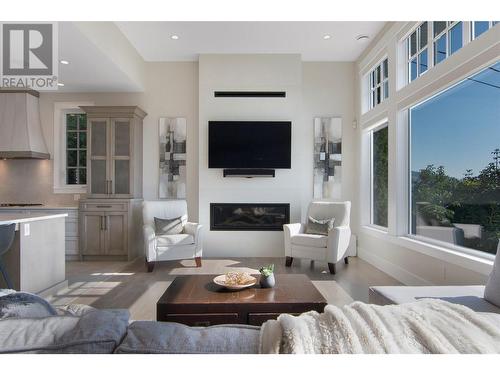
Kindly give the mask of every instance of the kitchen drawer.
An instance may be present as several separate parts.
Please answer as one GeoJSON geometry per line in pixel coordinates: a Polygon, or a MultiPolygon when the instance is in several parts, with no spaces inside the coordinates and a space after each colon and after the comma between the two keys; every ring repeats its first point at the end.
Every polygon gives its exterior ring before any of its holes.
{"type": "Polygon", "coordinates": [[[236,324],[240,323],[238,313],[215,313],[213,314],[165,314],[161,317],[157,317],[157,321],[161,321],[174,322],[183,324],[191,326],[208,326],[222,324],[236,324]]]}
{"type": "Polygon", "coordinates": [[[100,203],[96,202],[86,202],[81,204],[81,209],[84,211],[120,211],[128,211],[128,203],[124,202],[104,202],[100,203]]]}

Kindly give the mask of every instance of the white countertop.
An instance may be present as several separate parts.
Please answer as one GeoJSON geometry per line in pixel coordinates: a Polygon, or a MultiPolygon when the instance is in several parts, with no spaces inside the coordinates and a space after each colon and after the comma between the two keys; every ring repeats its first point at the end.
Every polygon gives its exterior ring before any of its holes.
{"type": "Polygon", "coordinates": [[[64,213],[60,214],[52,214],[48,215],[44,214],[25,214],[3,213],[0,212],[0,225],[10,224],[15,223],[23,223],[44,220],[49,220],[57,218],[63,218],[69,215],[64,213]]]}

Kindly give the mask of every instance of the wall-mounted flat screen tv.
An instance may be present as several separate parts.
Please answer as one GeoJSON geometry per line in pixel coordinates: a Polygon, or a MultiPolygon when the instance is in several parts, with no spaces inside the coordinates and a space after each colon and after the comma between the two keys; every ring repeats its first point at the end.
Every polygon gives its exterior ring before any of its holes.
{"type": "Polygon", "coordinates": [[[291,122],[287,121],[209,121],[209,168],[233,168],[237,169],[252,168],[287,169],[291,168],[291,122]]]}

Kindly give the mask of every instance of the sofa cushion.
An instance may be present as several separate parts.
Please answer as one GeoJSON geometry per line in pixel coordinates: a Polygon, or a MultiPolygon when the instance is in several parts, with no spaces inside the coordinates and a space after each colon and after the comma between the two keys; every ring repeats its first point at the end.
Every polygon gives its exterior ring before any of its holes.
{"type": "Polygon", "coordinates": [[[335,220],[334,218],[325,219],[319,220],[321,219],[314,219],[313,217],[309,216],[305,232],[307,234],[314,234],[327,236],[329,231],[333,228],[335,220]]]}
{"type": "Polygon", "coordinates": [[[485,287],[484,296],[486,300],[500,308],[500,247],[500,240],[499,242],[496,255],[494,264],[485,287]]]}
{"type": "Polygon", "coordinates": [[[500,313],[500,308],[490,303],[483,298],[484,290],[484,286],[476,285],[471,286],[374,286],[369,288],[369,302],[381,305],[390,304],[401,304],[411,302],[425,298],[435,298],[458,304],[464,305],[477,312],[500,313]]]}
{"type": "Polygon", "coordinates": [[[190,245],[196,243],[194,242],[194,238],[192,235],[186,234],[178,234],[174,235],[156,236],[157,246],[159,247],[163,247],[183,245],[190,245]]]}
{"type": "Polygon", "coordinates": [[[15,292],[0,296],[0,319],[13,318],[40,318],[57,315],[57,311],[44,299],[34,294],[22,292],[15,292]]]}
{"type": "Polygon", "coordinates": [[[112,353],[126,334],[128,324],[129,314],[127,310],[95,310],[80,316],[52,316],[44,318],[28,319],[11,318],[0,320],[0,353],[112,353]]]}
{"type": "Polygon", "coordinates": [[[191,354],[258,354],[260,327],[241,325],[223,325],[208,327],[191,327],[176,323],[147,321],[137,321],[130,324],[126,337],[115,352],[124,354],[133,353],[191,354]]]}
{"type": "Polygon", "coordinates": [[[323,235],[311,234],[298,234],[291,237],[291,244],[309,247],[327,248],[327,241],[328,237],[323,235]]]}
{"type": "Polygon", "coordinates": [[[179,217],[171,219],[165,219],[154,217],[155,227],[155,231],[156,235],[173,235],[182,233],[183,229],[182,217],[179,217]]]}

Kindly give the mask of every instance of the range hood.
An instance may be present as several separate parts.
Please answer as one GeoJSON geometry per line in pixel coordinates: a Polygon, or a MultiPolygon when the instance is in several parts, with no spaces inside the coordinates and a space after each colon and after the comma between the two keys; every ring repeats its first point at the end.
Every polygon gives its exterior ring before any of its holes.
{"type": "Polygon", "coordinates": [[[43,136],[41,126],[39,108],[39,92],[31,90],[0,90],[0,159],[50,159],[43,136]]]}

